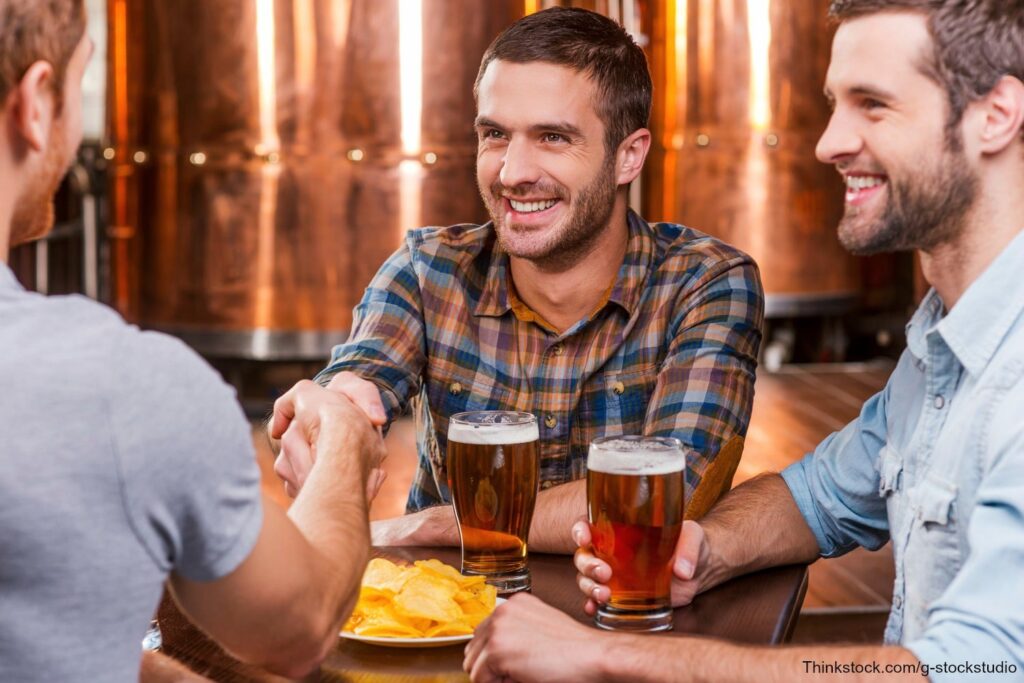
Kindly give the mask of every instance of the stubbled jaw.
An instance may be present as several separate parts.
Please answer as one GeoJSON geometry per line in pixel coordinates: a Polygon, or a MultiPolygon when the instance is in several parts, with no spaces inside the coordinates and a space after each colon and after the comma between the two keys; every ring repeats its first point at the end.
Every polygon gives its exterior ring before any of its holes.
{"type": "Polygon", "coordinates": [[[845,202],[850,205],[857,206],[865,204],[880,193],[887,184],[887,176],[879,174],[849,173],[844,176],[846,188],[845,202]]]}

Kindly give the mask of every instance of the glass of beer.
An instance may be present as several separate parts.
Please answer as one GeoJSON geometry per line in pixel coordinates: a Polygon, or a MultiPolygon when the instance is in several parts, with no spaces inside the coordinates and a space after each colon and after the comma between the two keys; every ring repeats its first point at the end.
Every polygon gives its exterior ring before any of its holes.
{"type": "Polygon", "coordinates": [[[483,574],[489,583],[497,587],[499,594],[507,594],[530,589],[531,581],[527,560],[527,540],[539,486],[538,426],[535,416],[528,413],[504,411],[476,411],[455,414],[449,421],[447,453],[447,477],[461,538],[463,574],[483,574]]]}
{"type": "Polygon", "coordinates": [[[684,504],[685,449],[676,438],[623,436],[599,438],[592,442],[587,459],[588,512],[594,554],[610,566],[612,574],[609,584],[611,595],[607,604],[600,605],[595,616],[595,625],[610,630],[659,631],[673,628],[670,589],[674,552],[682,528],[684,504]]]}

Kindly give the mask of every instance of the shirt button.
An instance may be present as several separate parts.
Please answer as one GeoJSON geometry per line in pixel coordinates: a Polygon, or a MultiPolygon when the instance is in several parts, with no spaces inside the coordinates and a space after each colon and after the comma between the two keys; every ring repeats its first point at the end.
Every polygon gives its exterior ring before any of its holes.
{"type": "Polygon", "coordinates": [[[449,392],[452,396],[456,396],[460,394],[463,389],[462,385],[458,382],[453,382],[449,387],[449,392]]]}
{"type": "Polygon", "coordinates": [[[612,386],[612,390],[615,395],[621,396],[624,392],[625,388],[623,383],[620,381],[615,381],[612,386]]]}
{"type": "Polygon", "coordinates": [[[545,481],[541,484],[541,488],[545,490],[549,489],[553,486],[553,482],[551,481],[545,481]]]}
{"type": "Polygon", "coordinates": [[[562,343],[558,343],[551,347],[551,353],[555,356],[561,356],[564,351],[564,347],[562,343]]]}
{"type": "Polygon", "coordinates": [[[545,423],[546,427],[550,429],[554,429],[557,425],[557,420],[554,416],[549,414],[545,418],[545,423]]]}
{"type": "Polygon", "coordinates": [[[897,595],[893,597],[893,605],[896,609],[900,609],[902,605],[902,600],[901,596],[897,595]]]}
{"type": "Polygon", "coordinates": [[[944,406],[945,401],[943,395],[936,395],[933,400],[933,404],[936,409],[941,410],[944,406]]]}

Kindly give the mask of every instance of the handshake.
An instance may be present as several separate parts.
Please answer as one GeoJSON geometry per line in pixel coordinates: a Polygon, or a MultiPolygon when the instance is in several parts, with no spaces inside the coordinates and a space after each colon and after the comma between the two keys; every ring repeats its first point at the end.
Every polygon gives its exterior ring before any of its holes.
{"type": "Polygon", "coordinates": [[[334,376],[326,388],[309,380],[302,380],[276,401],[268,430],[272,442],[279,442],[280,446],[274,468],[290,497],[296,497],[317,464],[329,470],[338,462],[350,467],[353,463],[362,468],[362,478],[366,483],[366,502],[372,501],[387,476],[380,466],[386,454],[381,431],[388,419],[377,388],[374,384],[346,371],[334,376]]]}

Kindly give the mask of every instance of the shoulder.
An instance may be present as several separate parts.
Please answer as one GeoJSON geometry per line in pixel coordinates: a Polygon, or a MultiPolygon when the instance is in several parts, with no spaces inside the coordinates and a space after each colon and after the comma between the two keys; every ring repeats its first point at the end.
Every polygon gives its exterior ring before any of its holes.
{"type": "Polygon", "coordinates": [[[665,222],[648,223],[655,240],[656,250],[665,265],[671,267],[714,269],[726,269],[736,267],[756,267],[753,260],[748,254],[725,242],[700,231],[683,225],[665,222]]]}
{"type": "Polygon", "coordinates": [[[1018,348],[998,356],[992,367],[987,370],[988,384],[985,392],[986,398],[984,407],[979,406],[984,418],[982,437],[989,443],[990,466],[1003,459],[1010,459],[1019,467],[1024,466],[1024,422],[1021,418],[1021,407],[1024,403],[1024,351],[1018,348]]]}
{"type": "Polygon", "coordinates": [[[427,227],[411,230],[406,234],[406,242],[414,261],[429,261],[437,259],[461,260],[474,258],[482,252],[491,250],[497,236],[490,222],[481,225],[473,224],[459,224],[443,227],[427,227]]]}
{"type": "Polygon", "coordinates": [[[447,291],[452,287],[472,286],[479,289],[486,277],[497,240],[496,233],[491,222],[482,225],[470,224],[459,224],[446,227],[427,227],[409,231],[406,237],[408,256],[407,266],[413,269],[422,287],[440,291],[447,291]]]}

